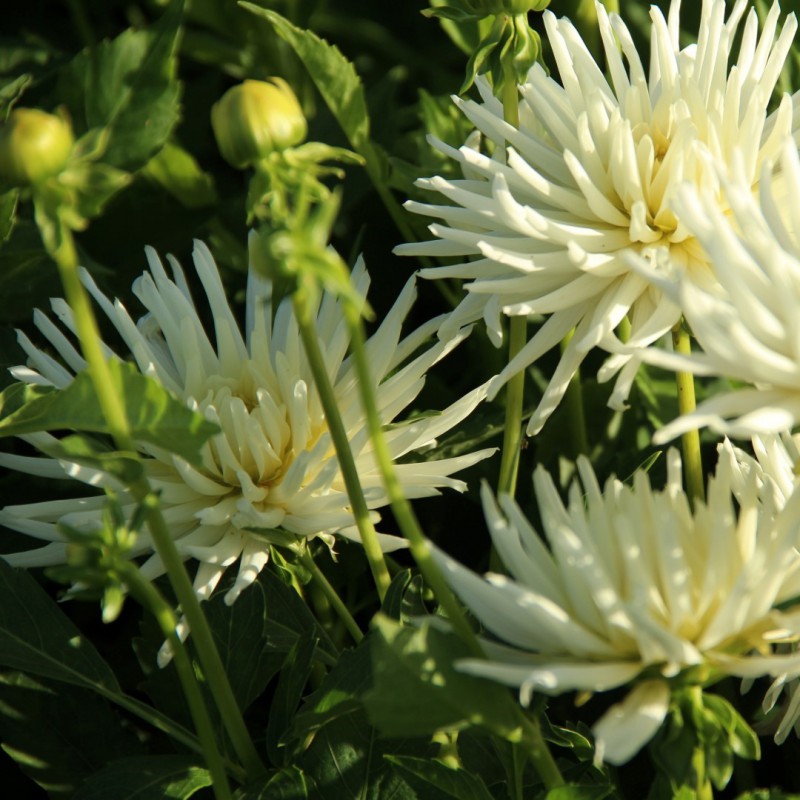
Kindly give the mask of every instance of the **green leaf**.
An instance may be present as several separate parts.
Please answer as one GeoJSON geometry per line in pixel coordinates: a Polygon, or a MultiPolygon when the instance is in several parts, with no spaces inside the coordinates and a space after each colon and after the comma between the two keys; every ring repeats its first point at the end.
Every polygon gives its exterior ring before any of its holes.
{"type": "Polygon", "coordinates": [[[614,792],[613,787],[606,785],[578,785],[574,784],[560,787],[550,790],[545,797],[545,800],[603,800],[613,796],[614,792]]]}
{"type": "Polygon", "coordinates": [[[387,755],[431,757],[429,739],[388,739],[380,736],[368,723],[362,712],[344,716],[321,729],[297,764],[304,772],[309,788],[308,796],[314,800],[421,800],[447,800],[447,796],[431,786],[424,796],[413,789],[405,774],[386,759],[387,755]]]}
{"type": "Polygon", "coordinates": [[[10,236],[16,220],[17,204],[20,190],[12,189],[0,195],[0,243],[7,241],[10,236]]]}
{"type": "MultiPolygon", "coordinates": [[[[202,445],[219,430],[216,426],[175,399],[157,382],[143,375],[130,363],[112,360],[107,363],[117,395],[124,400],[130,428],[134,440],[149,443],[176,454],[193,463],[199,463],[202,445]]],[[[83,371],[63,390],[15,384],[0,394],[0,437],[50,430],[66,429],[99,433],[110,433],[103,415],[90,376],[83,371]]]]}
{"type": "Polygon", "coordinates": [[[0,741],[5,752],[19,764],[21,769],[53,798],[69,796],[82,781],[101,768],[111,759],[141,752],[141,745],[133,733],[103,700],[88,690],[73,686],[64,691],[46,681],[17,672],[0,673],[0,741]]]}
{"type": "Polygon", "coordinates": [[[426,783],[435,787],[448,796],[461,800],[494,800],[479,775],[473,774],[464,769],[453,769],[434,759],[425,759],[414,757],[390,756],[386,759],[391,763],[409,772],[426,783]]]}
{"type": "Polygon", "coordinates": [[[60,610],[29,574],[13,568],[0,559],[0,666],[7,667],[98,691],[106,695],[110,692],[120,694],[121,690],[114,674],[92,645],[60,610]]]}
{"type": "Polygon", "coordinates": [[[267,20],[273,25],[278,35],[290,44],[305,66],[320,93],[355,150],[368,159],[370,148],[369,136],[370,124],[362,83],[354,67],[342,54],[336,46],[331,45],[312,32],[298,28],[278,13],[247,2],[241,2],[243,7],[254,14],[267,20]]]}
{"type": "Polygon", "coordinates": [[[213,178],[203,170],[191,154],[174,143],[168,142],[146,165],[140,173],[162,187],[187,208],[198,208],[214,204],[217,200],[213,178]]]}
{"type": "Polygon", "coordinates": [[[266,732],[266,747],[271,762],[278,766],[288,766],[287,761],[293,754],[291,749],[285,746],[284,737],[289,729],[312,670],[316,643],[307,637],[298,641],[287,656],[272,700],[266,732]]]}
{"type": "MultiPolygon", "coordinates": [[[[269,682],[279,671],[287,655],[300,640],[316,641],[315,657],[328,665],[334,665],[338,656],[335,646],[295,590],[284,583],[267,568],[262,570],[257,581],[243,592],[231,607],[223,599],[234,578],[228,578],[203,607],[219,653],[240,708],[244,710],[263,693],[269,682]]],[[[162,632],[148,617],[143,620],[142,636],[135,644],[143,669],[149,674],[141,686],[160,710],[188,727],[192,725],[174,668],[170,666],[164,669],[155,668],[156,653],[163,642],[162,632]]]]}
{"type": "Polygon", "coordinates": [[[372,683],[372,659],[368,635],[357,648],[343,651],[336,664],[313,693],[307,697],[305,702],[295,717],[290,734],[292,738],[303,739],[326,724],[344,715],[361,710],[362,706],[360,696],[372,683]]]}
{"type": "Polygon", "coordinates": [[[456,660],[469,656],[469,650],[455,635],[439,631],[426,622],[415,628],[407,628],[380,614],[373,620],[373,688],[364,695],[365,706],[372,723],[387,735],[402,736],[425,735],[442,729],[453,730],[469,725],[486,727],[502,737],[518,735],[516,707],[507,690],[497,684],[458,672],[453,665],[456,660]]]}
{"type": "Polygon", "coordinates": [[[254,784],[239,790],[234,795],[233,800],[305,800],[309,797],[306,779],[303,772],[295,766],[291,766],[254,784]]]}
{"type": "Polygon", "coordinates": [[[137,454],[111,450],[103,443],[81,434],[64,436],[53,445],[40,446],[41,451],[50,457],[67,461],[100,470],[116,477],[124,483],[129,484],[142,477],[144,470],[143,465],[137,454]]]}
{"type": "Polygon", "coordinates": [[[80,53],[61,74],[60,95],[65,98],[78,129],[106,128],[110,134],[103,160],[113,166],[132,171],[143,165],[167,140],[179,117],[180,86],[175,76],[175,55],[182,16],[183,0],[174,0],[159,20],[149,28],[136,31],[129,29],[110,42],[103,42],[80,53]]]}
{"type": "Polygon", "coordinates": [[[185,800],[201,789],[211,785],[211,777],[205,768],[198,766],[198,757],[178,755],[156,755],[117,759],[89,778],[73,797],[73,800],[140,800],[185,800]]]}

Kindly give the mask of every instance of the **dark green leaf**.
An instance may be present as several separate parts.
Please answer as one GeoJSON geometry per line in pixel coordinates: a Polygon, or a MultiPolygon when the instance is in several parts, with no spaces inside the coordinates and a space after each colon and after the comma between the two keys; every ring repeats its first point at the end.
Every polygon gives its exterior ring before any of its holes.
{"type": "Polygon", "coordinates": [[[12,568],[0,558],[0,665],[22,671],[99,691],[104,694],[120,692],[120,688],[112,671],[91,644],[26,572],[12,568]]]}
{"type": "Polygon", "coordinates": [[[54,444],[40,447],[43,452],[51,457],[94,468],[116,477],[124,483],[129,484],[140,478],[144,474],[143,465],[137,454],[111,450],[102,443],[80,434],[64,436],[54,444]]]}
{"type": "Polygon", "coordinates": [[[343,652],[333,669],[328,673],[318,688],[307,699],[294,719],[291,734],[293,738],[301,739],[324,725],[341,716],[361,709],[360,695],[372,684],[372,661],[368,635],[358,647],[343,652]]]}
{"type": "Polygon", "coordinates": [[[74,796],[74,800],[157,800],[185,800],[204,787],[211,785],[211,778],[206,769],[198,765],[198,757],[177,755],[172,756],[160,755],[118,759],[109,764],[90,778],[74,796]]]}
{"type": "Polygon", "coordinates": [[[18,189],[12,189],[0,195],[0,243],[7,241],[11,234],[16,218],[17,204],[19,193],[18,189]]]}
{"type": "Polygon", "coordinates": [[[373,622],[373,688],[364,695],[365,705],[372,723],[387,735],[404,736],[425,735],[441,729],[454,729],[470,725],[483,726],[506,738],[518,732],[516,707],[507,690],[497,684],[458,672],[453,666],[455,660],[469,656],[469,650],[455,635],[439,631],[426,622],[415,628],[405,627],[379,614],[373,622]]]}
{"type": "Polygon", "coordinates": [[[368,160],[370,147],[369,137],[370,123],[361,80],[352,64],[344,57],[337,47],[333,46],[310,31],[300,29],[276,12],[243,1],[241,5],[249,11],[268,20],[280,36],[290,44],[304,64],[323,98],[343,130],[353,148],[368,160]]]}
{"type": "Polygon", "coordinates": [[[381,611],[385,616],[395,620],[400,620],[404,594],[408,586],[411,579],[411,571],[407,569],[398,571],[394,576],[387,591],[382,604],[381,611]]]}
{"type": "Polygon", "coordinates": [[[461,800],[494,800],[479,775],[473,774],[464,769],[453,769],[434,759],[425,759],[414,757],[387,756],[387,760],[401,769],[405,770],[449,796],[461,800]]]}
{"type": "Polygon", "coordinates": [[[380,737],[368,723],[362,712],[344,716],[325,726],[317,734],[297,765],[304,770],[309,789],[309,800],[447,800],[447,796],[432,787],[423,796],[414,790],[404,775],[383,756],[389,755],[430,756],[430,743],[427,739],[405,740],[393,740],[380,737]]]}
{"type": "Polygon", "coordinates": [[[545,800],[604,800],[612,796],[614,793],[613,787],[606,785],[569,785],[550,790],[546,795],[545,800]]]}
{"type": "Polygon", "coordinates": [[[172,143],[167,143],[147,164],[141,172],[144,176],[160,185],[187,208],[196,208],[214,204],[217,199],[213,180],[210,175],[204,172],[191,154],[184,149],[172,143]]]}
{"type": "Polygon", "coordinates": [[[3,748],[20,766],[23,771],[54,798],[70,795],[83,780],[98,770],[111,759],[141,752],[141,746],[136,738],[104,701],[88,690],[73,686],[66,691],[57,691],[58,687],[18,672],[0,673],[0,740],[3,748]]]}
{"type": "MultiPolygon", "coordinates": [[[[134,440],[150,443],[176,454],[193,463],[199,463],[202,445],[217,432],[218,428],[174,398],[157,382],[142,375],[132,364],[111,359],[109,369],[118,397],[124,398],[128,420],[134,440]]],[[[0,395],[0,437],[49,430],[69,429],[97,433],[110,433],[103,415],[91,379],[87,372],[82,372],[63,390],[17,385],[10,387],[0,395]]]]}
{"type": "Polygon", "coordinates": [[[65,98],[79,129],[108,128],[109,140],[104,159],[110,165],[132,171],[144,164],[166,141],[179,116],[180,87],[175,76],[175,53],[182,14],[183,0],[174,0],[158,22],[149,28],[137,31],[129,29],[110,42],[103,42],[79,54],[61,76],[60,94],[65,98]]]}
{"type": "Polygon", "coordinates": [[[261,781],[237,791],[234,795],[234,800],[305,800],[309,797],[308,788],[304,774],[299,768],[293,766],[285,769],[261,781]]]}
{"type": "Polygon", "coordinates": [[[295,645],[286,657],[272,701],[266,732],[266,745],[270,761],[277,766],[288,766],[287,761],[292,755],[291,749],[285,746],[284,738],[289,729],[311,673],[315,655],[316,643],[309,638],[301,638],[295,645]]]}

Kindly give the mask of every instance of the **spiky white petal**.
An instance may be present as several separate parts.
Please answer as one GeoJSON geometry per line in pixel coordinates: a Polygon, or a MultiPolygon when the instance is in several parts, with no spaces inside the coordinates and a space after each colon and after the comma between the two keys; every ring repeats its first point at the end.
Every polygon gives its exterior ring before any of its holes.
{"type": "MultiPolygon", "coordinates": [[[[193,259],[213,321],[213,336],[207,335],[179,264],[170,257],[171,277],[153,250],[146,250],[150,269],[134,282],[133,291],[147,312],[136,320],[119,300],[108,299],[85,271],[81,278],[97,304],[112,323],[140,370],[222,429],[203,448],[200,467],[147,443],[139,445],[147,477],[161,498],[164,515],[182,557],[200,562],[193,587],[200,598],[209,597],[227,568],[238,562],[238,574],[225,598],[230,604],[253,582],[267,561],[270,531],[275,529],[308,538],[336,534],[358,539],[344,484],[289,298],[272,308],[272,285],[252,272],[248,277],[245,330],[240,330],[209,249],[197,241],[193,259]]],[[[417,293],[411,280],[366,345],[383,423],[393,422],[420,393],[428,369],[453,349],[469,332],[461,329],[452,339],[428,342],[441,321],[435,319],[403,337],[401,329],[417,293]]],[[[370,510],[387,504],[359,400],[354,367],[347,355],[350,338],[338,300],[325,294],[316,313],[316,328],[370,510]]],[[[63,563],[66,552],[59,521],[81,529],[99,525],[103,496],[5,506],[0,513],[0,523],[50,545],[4,556],[12,565],[33,566],[63,563]]],[[[37,310],[34,319],[50,353],[19,333],[30,365],[12,370],[19,381],[64,387],[84,365],[75,345],[71,311],[62,300],[52,301],[56,321],[37,310]]],[[[395,423],[386,435],[394,459],[429,446],[465,418],[486,395],[486,386],[476,389],[435,416],[395,423]]],[[[445,486],[462,492],[466,484],[450,476],[490,455],[493,450],[481,450],[464,456],[398,465],[398,476],[409,498],[431,496],[445,486]]],[[[72,478],[101,489],[111,480],[100,472],[61,460],[0,454],[1,465],[46,478],[72,478]]],[[[131,555],[145,557],[140,569],[151,580],[165,571],[146,530],[138,538],[131,555]]],[[[370,280],[362,261],[352,270],[352,285],[364,297],[370,280]]],[[[49,433],[22,437],[43,451],[53,441],[49,433]]],[[[403,545],[403,540],[381,534],[380,542],[387,551],[403,545]]],[[[133,502],[123,493],[122,506],[133,502]]]]}
{"type": "Polygon", "coordinates": [[[735,158],[733,171],[719,169],[719,178],[730,212],[722,214],[716,197],[687,185],[680,191],[676,204],[719,275],[721,286],[712,289],[676,276],[675,281],[665,281],[663,286],[679,303],[702,351],[686,356],[653,350],[641,356],[647,361],[667,368],[688,370],[697,374],[722,376],[744,383],[744,387],[715,394],[693,412],[670,423],[656,434],[655,440],[662,443],[687,430],[705,426],[729,436],[745,438],[784,433],[800,422],[800,322],[797,311],[800,300],[800,217],[795,200],[800,189],[800,160],[794,140],[786,139],[778,164],[764,163],[757,198],[735,168],[743,159],[735,158]]]}
{"type": "Polygon", "coordinates": [[[443,220],[430,226],[434,241],[401,245],[396,251],[408,255],[467,257],[465,263],[421,270],[423,278],[466,278],[468,294],[444,326],[444,333],[483,317],[492,340],[499,345],[502,337],[501,315],[547,315],[549,319],[491,385],[492,394],[515,373],[531,364],[576,328],[527,431],[534,435],[556,407],[588,351],[597,345],[615,354],[599,376],[606,381],[621,371],[611,403],[623,408],[637,367],[630,350],[647,348],[680,319],[681,306],[630,266],[631,252],[655,263],[657,251],[665,250],[670,264],[686,271],[687,279],[705,285],[716,283],[709,260],[673,203],[677,188],[686,181],[714,196],[719,186],[715,163],[730,165],[737,150],[746,153],[739,166],[740,182],[750,190],[757,185],[762,164],[776,155],[784,138],[798,129],[791,98],[786,97],[771,116],[767,109],[798,24],[791,15],[777,34],[778,4],[773,3],[759,37],[755,7],[745,15],[746,0],[737,0],[726,17],[725,0],[703,0],[698,43],[679,47],[679,1],[673,1],[667,18],[653,5],[648,75],[623,19],[595,3],[609,81],[570,22],[545,11],[544,22],[561,83],[536,64],[520,88],[520,124],[516,127],[504,122],[502,105],[480,81],[481,103],[454,97],[454,101],[495,150],[491,157],[473,137],[458,150],[432,138],[432,145],[462,166],[463,180],[427,179],[418,185],[439,195],[432,203],[408,202],[410,211],[443,220]],[[630,321],[629,350],[624,353],[613,331],[626,315],[630,321]]]}
{"type": "Polygon", "coordinates": [[[512,498],[501,496],[498,503],[485,485],[481,496],[493,543],[510,574],[478,576],[437,550],[435,555],[452,587],[495,640],[484,641],[486,658],[460,661],[459,669],[519,688],[521,701],[528,704],[533,690],[554,694],[575,690],[596,692],[633,684],[630,694],[595,726],[600,755],[612,764],[624,763],[653,736],[666,715],[670,681],[681,681],[695,666],[735,676],[800,674],[800,655],[774,652],[775,643],[796,641],[800,636],[800,555],[796,548],[800,526],[800,493],[780,499],[755,468],[743,469],[732,448],[725,449],[709,485],[707,503],[697,502],[693,511],[680,482],[680,458],[674,449],[668,453],[668,482],[664,490],[653,491],[646,473],[638,472],[631,487],[612,478],[601,488],[587,459],[579,459],[580,484],[574,483],[565,505],[550,477],[540,466],[533,475],[544,536],[542,541],[512,498]]]}

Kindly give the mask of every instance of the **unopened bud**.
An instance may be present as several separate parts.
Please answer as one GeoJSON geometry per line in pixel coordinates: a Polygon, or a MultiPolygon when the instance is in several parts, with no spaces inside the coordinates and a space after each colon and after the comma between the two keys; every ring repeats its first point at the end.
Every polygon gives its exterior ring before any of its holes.
{"type": "Polygon", "coordinates": [[[60,117],[37,109],[19,108],[12,111],[7,120],[0,128],[0,179],[16,186],[34,185],[61,172],[68,161],[74,142],[70,125],[60,117]]]}
{"type": "Polygon", "coordinates": [[[211,122],[221,155],[234,167],[243,168],[274,152],[299,144],[304,140],[307,132],[307,124],[300,105],[292,90],[286,82],[279,78],[272,78],[267,81],[247,80],[227,91],[211,109],[211,122]]]}

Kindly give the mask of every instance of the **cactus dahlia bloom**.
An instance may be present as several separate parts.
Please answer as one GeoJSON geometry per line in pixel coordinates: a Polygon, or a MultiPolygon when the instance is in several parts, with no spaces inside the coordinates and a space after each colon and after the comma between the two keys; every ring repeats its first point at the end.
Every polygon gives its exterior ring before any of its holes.
{"type": "Polygon", "coordinates": [[[511,498],[501,495],[498,503],[484,486],[484,508],[494,545],[509,574],[478,576],[437,550],[437,557],[453,589],[493,638],[483,641],[486,658],[460,660],[458,669],[519,688],[521,701],[527,705],[534,690],[553,695],[571,691],[598,692],[628,685],[630,692],[622,702],[612,707],[594,726],[599,756],[616,765],[626,762],[656,733],[667,715],[672,688],[729,675],[747,677],[800,673],[800,653],[780,654],[774,645],[800,639],[800,554],[795,547],[800,526],[800,493],[778,508],[773,491],[761,492],[758,471],[742,472],[732,450],[722,450],[717,473],[709,482],[707,502],[691,510],[681,484],[680,456],[672,449],[668,455],[668,481],[664,491],[653,490],[645,472],[637,472],[632,488],[613,478],[601,489],[587,459],[577,462],[582,485],[574,483],[565,506],[547,472],[537,468],[534,483],[545,539],[540,537],[511,498]]]}
{"type": "Polygon", "coordinates": [[[800,244],[797,237],[800,223],[796,199],[800,184],[800,160],[794,140],[788,138],[777,165],[765,164],[760,177],[759,198],[755,198],[735,167],[730,172],[720,171],[720,180],[729,213],[723,214],[711,193],[684,186],[676,202],[698,243],[704,248],[722,287],[713,290],[677,276],[677,280],[661,279],[662,290],[680,303],[687,321],[702,351],[686,357],[653,349],[640,357],[661,366],[734,379],[745,386],[718,393],[701,403],[693,413],[679,418],[658,431],[654,440],[662,443],[687,430],[707,426],[725,435],[747,438],[757,435],[780,434],[793,428],[800,420],[800,329],[797,311],[800,300],[800,244]]]}
{"type": "MultiPolygon", "coordinates": [[[[227,301],[218,270],[206,245],[195,243],[194,262],[213,319],[214,337],[207,335],[201,322],[202,309],[194,303],[180,265],[170,257],[171,278],[153,250],[146,251],[150,269],[134,283],[133,292],[147,311],[136,323],[120,301],[111,302],[83,271],[83,281],[104,314],[110,319],[139,369],[222,429],[204,447],[200,469],[152,445],[139,446],[150,485],[160,493],[163,511],[181,555],[199,562],[194,585],[197,596],[207,599],[227,568],[238,561],[238,576],[224,599],[231,604],[267,563],[270,537],[277,531],[299,537],[358,537],[340,470],[289,298],[272,308],[270,283],[249,271],[244,333],[227,301]]],[[[464,332],[449,342],[428,343],[441,321],[435,319],[402,337],[401,328],[416,296],[411,280],[367,343],[378,405],[385,423],[394,423],[386,435],[395,460],[427,446],[458,423],[484,398],[482,386],[433,417],[395,422],[422,389],[427,370],[457,345],[464,332]]],[[[325,294],[316,312],[316,328],[369,507],[374,510],[387,504],[360,403],[354,368],[347,356],[349,335],[338,300],[325,294]]],[[[7,506],[0,512],[0,523],[47,545],[2,557],[20,567],[63,564],[68,549],[57,523],[80,529],[98,525],[106,498],[98,496],[7,506]]],[[[20,332],[19,340],[28,357],[28,365],[11,370],[19,381],[64,387],[86,365],[68,335],[73,328],[71,311],[63,300],[52,301],[53,312],[64,328],[37,309],[33,319],[54,358],[20,332]]],[[[436,495],[442,486],[462,491],[466,484],[450,476],[491,454],[489,449],[462,456],[397,465],[398,478],[410,498],[436,495]]],[[[0,465],[47,478],[73,478],[98,488],[112,485],[109,477],[80,465],[47,458],[0,454],[0,465]]],[[[165,570],[148,534],[142,531],[131,555],[145,557],[140,570],[150,580],[165,570]]],[[[371,279],[360,262],[351,274],[354,289],[364,297],[371,279]]],[[[50,433],[21,437],[35,448],[52,442],[50,433]]],[[[388,550],[404,545],[401,539],[383,535],[381,544],[388,550]]]]}
{"type": "Polygon", "coordinates": [[[798,24],[790,15],[778,36],[778,3],[771,7],[760,34],[756,10],[737,0],[726,18],[725,0],[703,0],[698,42],[682,48],[679,43],[679,0],[672,0],[667,20],[655,5],[651,10],[650,53],[642,60],[622,19],[595,3],[610,83],[570,21],[545,12],[544,23],[560,79],[536,63],[519,89],[520,126],[505,123],[501,104],[483,83],[481,102],[453,98],[489,145],[490,155],[474,136],[459,150],[433,139],[433,145],[462,166],[463,180],[433,177],[418,184],[438,196],[429,203],[408,202],[411,212],[443,220],[429,226],[435,240],[399,246],[400,254],[467,258],[459,264],[422,270],[424,278],[466,278],[468,291],[447,325],[455,328],[483,317],[493,342],[501,344],[501,315],[544,315],[546,320],[494,382],[490,393],[576,330],[528,426],[528,434],[537,433],[559,402],[589,349],[599,346],[614,354],[599,372],[601,381],[618,375],[612,405],[623,407],[639,362],[622,352],[614,331],[626,315],[630,322],[629,346],[634,349],[649,346],[679,320],[682,309],[629,265],[631,252],[653,261],[656,250],[665,250],[671,263],[700,285],[716,285],[714,268],[673,204],[676,188],[685,181],[714,194],[719,185],[714,163],[730,164],[734,151],[742,149],[741,180],[746,188],[757,185],[762,163],[778,154],[782,141],[797,130],[791,97],[785,96],[774,114],[766,113],[798,24]]]}

